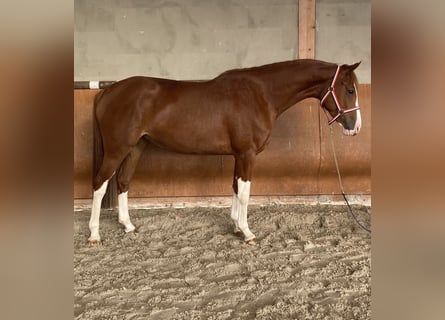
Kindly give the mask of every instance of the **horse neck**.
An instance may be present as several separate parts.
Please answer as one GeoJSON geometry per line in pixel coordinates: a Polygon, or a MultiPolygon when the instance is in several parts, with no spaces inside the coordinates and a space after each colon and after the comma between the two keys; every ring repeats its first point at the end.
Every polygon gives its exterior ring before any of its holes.
{"type": "Polygon", "coordinates": [[[301,100],[312,97],[320,99],[322,95],[328,87],[334,75],[337,65],[315,60],[296,60],[279,66],[259,75],[268,90],[268,97],[278,116],[301,100]]]}

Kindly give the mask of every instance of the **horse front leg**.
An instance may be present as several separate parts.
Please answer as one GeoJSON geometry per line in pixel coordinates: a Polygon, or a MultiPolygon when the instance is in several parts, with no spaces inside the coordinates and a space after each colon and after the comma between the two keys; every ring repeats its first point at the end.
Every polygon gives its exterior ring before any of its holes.
{"type": "MultiPolygon", "coordinates": [[[[234,221],[235,226],[234,230],[234,234],[238,236],[242,236],[242,232],[241,231],[238,224],[239,214],[240,209],[239,208],[239,201],[238,196],[234,191],[232,199],[231,219],[234,221]]],[[[237,184],[237,182],[235,179],[235,183],[237,184]]],[[[237,186],[236,189],[238,188],[237,186]]]]}
{"type": "Polygon", "coordinates": [[[250,195],[250,189],[251,181],[245,181],[240,177],[238,180],[238,190],[239,210],[238,223],[238,227],[244,236],[244,240],[249,244],[255,244],[254,240],[255,236],[250,230],[248,226],[247,217],[248,204],[250,195]]]}
{"type": "Polygon", "coordinates": [[[256,153],[250,152],[235,157],[235,168],[233,188],[234,192],[232,206],[231,217],[235,225],[235,233],[243,235],[246,242],[251,245],[255,244],[255,235],[249,230],[247,219],[247,213],[250,194],[251,178],[254,161],[256,153]]]}

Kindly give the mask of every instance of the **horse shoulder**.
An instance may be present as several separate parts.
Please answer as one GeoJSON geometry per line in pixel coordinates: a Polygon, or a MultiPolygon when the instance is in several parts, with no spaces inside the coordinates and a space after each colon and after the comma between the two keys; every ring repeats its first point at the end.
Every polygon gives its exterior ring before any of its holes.
{"type": "Polygon", "coordinates": [[[227,115],[231,133],[230,134],[233,146],[237,149],[245,149],[247,145],[254,148],[256,153],[261,152],[268,143],[276,116],[275,110],[268,101],[264,86],[261,82],[247,74],[245,75],[241,72],[235,73],[224,74],[220,79],[221,86],[226,92],[225,97],[230,106],[226,107],[232,111],[227,115]]]}

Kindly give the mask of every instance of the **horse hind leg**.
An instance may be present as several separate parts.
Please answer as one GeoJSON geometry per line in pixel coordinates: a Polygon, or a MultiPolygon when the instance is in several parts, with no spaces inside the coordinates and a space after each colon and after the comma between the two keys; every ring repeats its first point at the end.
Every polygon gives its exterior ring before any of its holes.
{"type": "Polygon", "coordinates": [[[93,245],[101,244],[101,238],[99,232],[99,227],[100,213],[102,200],[104,196],[109,182],[115,173],[121,162],[123,157],[110,157],[105,154],[102,163],[93,181],[93,202],[89,224],[90,233],[90,237],[88,239],[88,243],[90,246],[93,245]]]}
{"type": "Polygon", "coordinates": [[[88,242],[90,246],[92,245],[101,244],[101,239],[99,233],[99,226],[100,212],[102,200],[105,194],[109,179],[105,180],[99,188],[93,192],[93,202],[90,220],[89,222],[90,236],[88,239],[88,242]]]}
{"type": "Polygon", "coordinates": [[[105,157],[103,162],[97,174],[94,179],[93,184],[93,201],[91,215],[89,223],[90,235],[88,239],[89,245],[101,244],[101,238],[99,232],[99,225],[101,205],[102,201],[107,189],[108,183],[113,176],[115,171],[116,166],[109,160],[105,157]]]}
{"type": "Polygon", "coordinates": [[[143,139],[140,139],[136,146],[132,148],[130,152],[124,160],[118,171],[117,177],[118,189],[118,205],[119,207],[118,220],[124,227],[126,233],[134,231],[136,229],[130,219],[128,208],[128,192],[130,181],[134,174],[137,164],[144,149],[145,149],[146,143],[143,139]]]}

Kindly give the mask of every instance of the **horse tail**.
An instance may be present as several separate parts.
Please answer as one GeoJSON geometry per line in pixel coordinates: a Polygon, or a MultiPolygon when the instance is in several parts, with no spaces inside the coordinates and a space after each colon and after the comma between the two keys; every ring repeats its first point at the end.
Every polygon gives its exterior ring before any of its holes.
{"type": "MultiPolygon", "coordinates": [[[[98,122],[96,109],[103,95],[104,90],[100,90],[96,95],[94,99],[93,110],[93,188],[94,186],[94,179],[98,174],[103,161],[104,155],[103,139],[98,122]]],[[[108,209],[113,208],[117,206],[117,180],[115,174],[108,183],[107,191],[102,201],[102,208],[108,209]]]]}
{"type": "Polygon", "coordinates": [[[97,106],[102,96],[103,89],[96,94],[94,98],[93,111],[93,187],[94,185],[94,180],[98,173],[103,161],[103,157],[104,153],[103,148],[103,143],[101,134],[97,119],[96,112],[97,106]]]}

